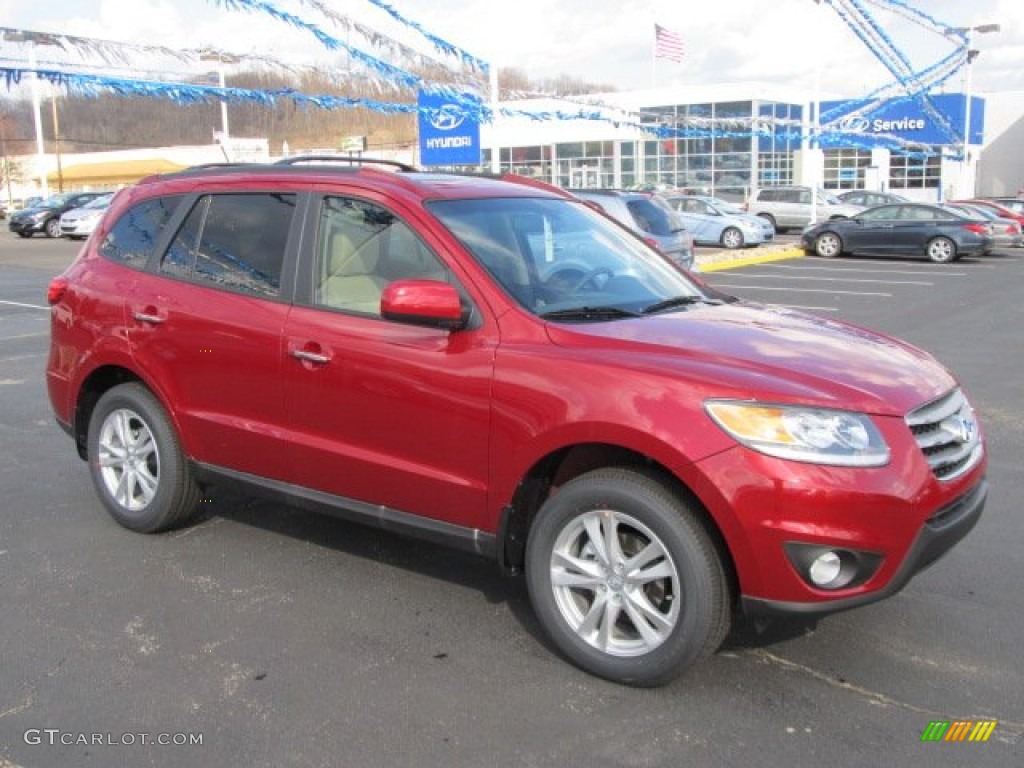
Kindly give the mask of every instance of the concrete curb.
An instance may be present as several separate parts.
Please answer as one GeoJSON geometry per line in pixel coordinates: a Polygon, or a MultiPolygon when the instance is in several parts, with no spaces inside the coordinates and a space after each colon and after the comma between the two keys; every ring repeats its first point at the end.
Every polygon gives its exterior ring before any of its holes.
{"type": "Polygon", "coordinates": [[[804,257],[805,253],[801,248],[792,247],[769,249],[758,249],[754,255],[745,255],[750,252],[723,251],[706,254],[697,254],[695,261],[697,268],[700,272],[708,272],[721,271],[745,266],[804,257]]]}

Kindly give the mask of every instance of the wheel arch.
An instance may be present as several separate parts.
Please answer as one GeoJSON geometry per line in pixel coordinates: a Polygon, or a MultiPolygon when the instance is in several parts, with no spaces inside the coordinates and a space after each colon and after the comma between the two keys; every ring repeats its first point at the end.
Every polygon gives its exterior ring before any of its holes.
{"type": "Polygon", "coordinates": [[[510,503],[503,510],[497,550],[501,565],[507,572],[518,573],[524,568],[526,545],[530,530],[544,501],[562,485],[588,472],[609,467],[628,468],[655,479],[692,508],[718,550],[734,602],[738,593],[738,578],[732,553],[721,530],[706,506],[678,475],[652,457],[626,447],[605,443],[577,443],[554,450],[535,462],[520,481],[510,503]]]}
{"type": "Polygon", "coordinates": [[[87,460],[87,433],[92,414],[101,397],[112,388],[127,383],[138,383],[146,388],[160,403],[180,436],[174,413],[168,408],[160,392],[135,372],[121,365],[107,364],[98,367],[89,373],[82,382],[77,392],[73,414],[73,436],[78,454],[83,460],[87,460]]]}

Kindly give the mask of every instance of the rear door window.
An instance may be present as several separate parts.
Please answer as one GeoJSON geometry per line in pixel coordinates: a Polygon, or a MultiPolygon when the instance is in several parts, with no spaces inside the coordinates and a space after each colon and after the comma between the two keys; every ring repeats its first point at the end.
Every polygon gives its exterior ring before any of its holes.
{"type": "Polygon", "coordinates": [[[672,234],[674,229],[669,212],[647,199],[628,200],[626,205],[637,226],[645,232],[658,236],[668,236],[672,234]]]}
{"type": "Polygon", "coordinates": [[[206,194],[198,200],[178,231],[161,263],[161,272],[183,278],[206,283],[230,290],[270,297],[279,296],[286,243],[297,203],[296,194],[264,193],[206,194]]]}

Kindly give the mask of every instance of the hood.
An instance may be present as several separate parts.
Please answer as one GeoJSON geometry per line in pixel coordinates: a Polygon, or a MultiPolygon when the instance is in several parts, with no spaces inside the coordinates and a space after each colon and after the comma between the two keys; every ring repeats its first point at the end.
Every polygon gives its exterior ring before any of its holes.
{"type": "Polygon", "coordinates": [[[642,318],[587,324],[548,324],[548,333],[555,344],[594,351],[623,366],[652,368],[681,377],[703,397],[720,396],[841,408],[875,414],[900,416],[954,388],[955,380],[931,355],[895,339],[854,326],[786,309],[738,303],[726,305],[700,305],[680,311],[642,318]]]}

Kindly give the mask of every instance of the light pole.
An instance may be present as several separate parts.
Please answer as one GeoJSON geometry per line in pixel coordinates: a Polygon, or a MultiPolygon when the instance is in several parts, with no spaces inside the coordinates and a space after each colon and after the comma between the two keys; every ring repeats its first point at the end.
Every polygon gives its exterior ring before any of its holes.
{"type": "MultiPolygon", "coordinates": [[[[216,61],[219,86],[222,90],[226,88],[224,68],[224,63],[238,63],[239,60],[236,56],[218,51],[209,50],[200,54],[200,61],[216,61]]],[[[221,143],[224,144],[229,138],[229,129],[227,107],[227,102],[226,98],[222,97],[220,106],[221,112],[222,136],[221,143]]]]}
{"type": "Polygon", "coordinates": [[[998,22],[957,29],[966,34],[965,90],[964,126],[961,159],[961,188],[962,196],[970,198],[975,194],[976,180],[971,168],[970,154],[971,134],[972,92],[972,66],[974,59],[981,53],[971,47],[974,33],[983,34],[999,32],[1002,28],[998,22]]]}

